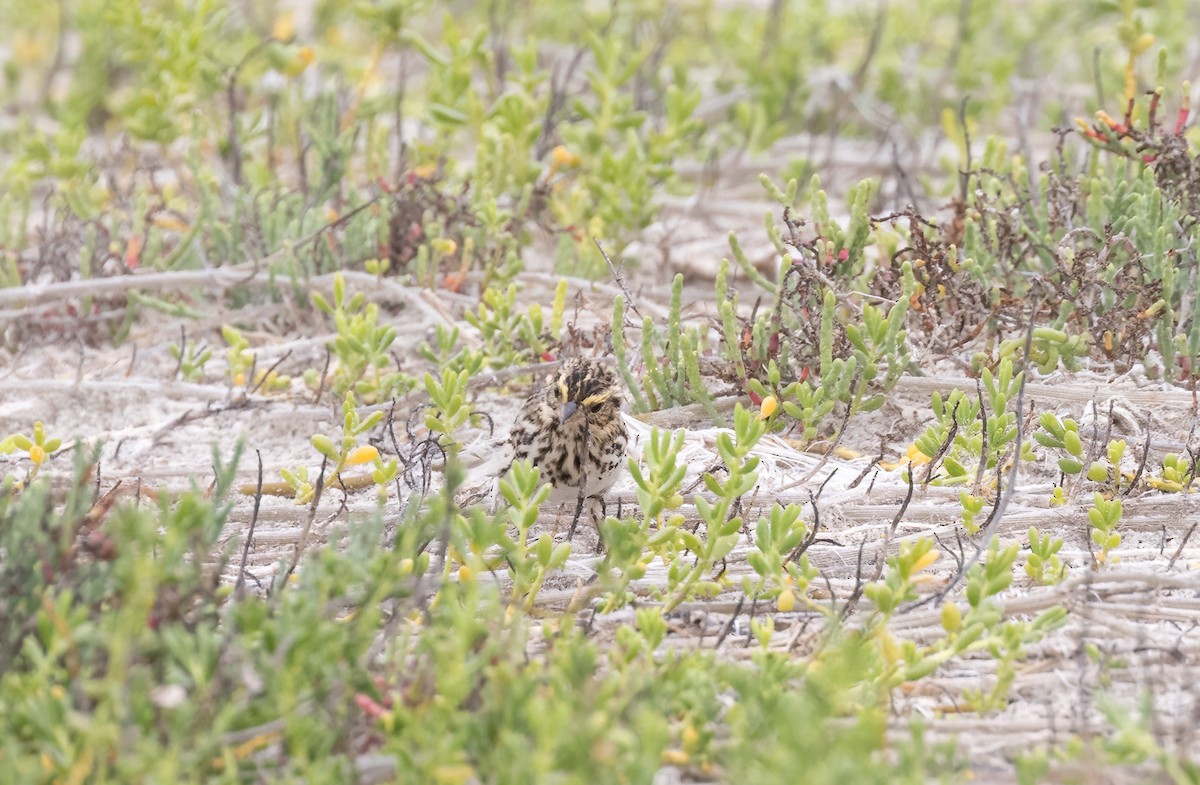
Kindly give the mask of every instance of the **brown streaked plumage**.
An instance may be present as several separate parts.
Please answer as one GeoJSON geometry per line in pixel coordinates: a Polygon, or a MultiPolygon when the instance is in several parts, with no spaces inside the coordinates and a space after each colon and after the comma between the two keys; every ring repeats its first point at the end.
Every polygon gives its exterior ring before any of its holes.
{"type": "Polygon", "coordinates": [[[515,460],[530,460],[540,471],[542,479],[555,487],[550,499],[560,502],[579,499],[581,485],[584,498],[599,498],[612,487],[625,463],[628,434],[621,417],[623,397],[616,375],[611,367],[592,359],[570,358],[529,396],[518,415],[510,435],[515,460]]]}

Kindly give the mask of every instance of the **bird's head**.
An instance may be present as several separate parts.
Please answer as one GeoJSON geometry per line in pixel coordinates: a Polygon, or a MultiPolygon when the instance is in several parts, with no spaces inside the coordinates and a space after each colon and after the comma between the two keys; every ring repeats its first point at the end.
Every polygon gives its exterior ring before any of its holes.
{"type": "Polygon", "coordinates": [[[590,359],[570,358],[564,362],[555,379],[558,395],[560,427],[569,428],[581,427],[585,422],[589,428],[606,427],[618,418],[622,403],[622,398],[616,375],[610,366],[590,359]]]}

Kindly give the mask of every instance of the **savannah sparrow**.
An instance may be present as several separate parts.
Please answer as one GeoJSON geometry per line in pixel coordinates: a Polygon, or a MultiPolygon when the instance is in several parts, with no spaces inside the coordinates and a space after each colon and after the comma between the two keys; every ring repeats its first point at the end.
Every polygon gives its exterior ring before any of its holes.
{"type": "Polygon", "coordinates": [[[621,417],[623,396],[615,373],[610,366],[591,359],[570,358],[564,361],[560,369],[530,395],[518,415],[510,435],[515,460],[530,460],[540,471],[542,480],[555,486],[550,500],[560,502],[578,500],[572,533],[585,499],[599,500],[614,484],[625,461],[628,433],[621,417]]]}

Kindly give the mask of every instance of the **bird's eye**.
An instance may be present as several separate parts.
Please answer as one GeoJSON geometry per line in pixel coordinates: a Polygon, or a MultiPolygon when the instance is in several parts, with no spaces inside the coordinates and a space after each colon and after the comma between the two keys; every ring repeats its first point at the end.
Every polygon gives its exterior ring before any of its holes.
{"type": "Polygon", "coordinates": [[[593,413],[599,413],[603,407],[603,401],[597,401],[588,405],[588,409],[593,413]]]}

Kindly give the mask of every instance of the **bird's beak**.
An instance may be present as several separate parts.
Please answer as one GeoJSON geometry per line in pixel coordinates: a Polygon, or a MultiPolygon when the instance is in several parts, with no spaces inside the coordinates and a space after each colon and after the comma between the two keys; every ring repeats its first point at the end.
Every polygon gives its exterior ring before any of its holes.
{"type": "Polygon", "coordinates": [[[578,410],[578,406],[575,402],[572,401],[565,403],[560,411],[560,424],[565,423],[572,417],[575,415],[578,410]]]}

